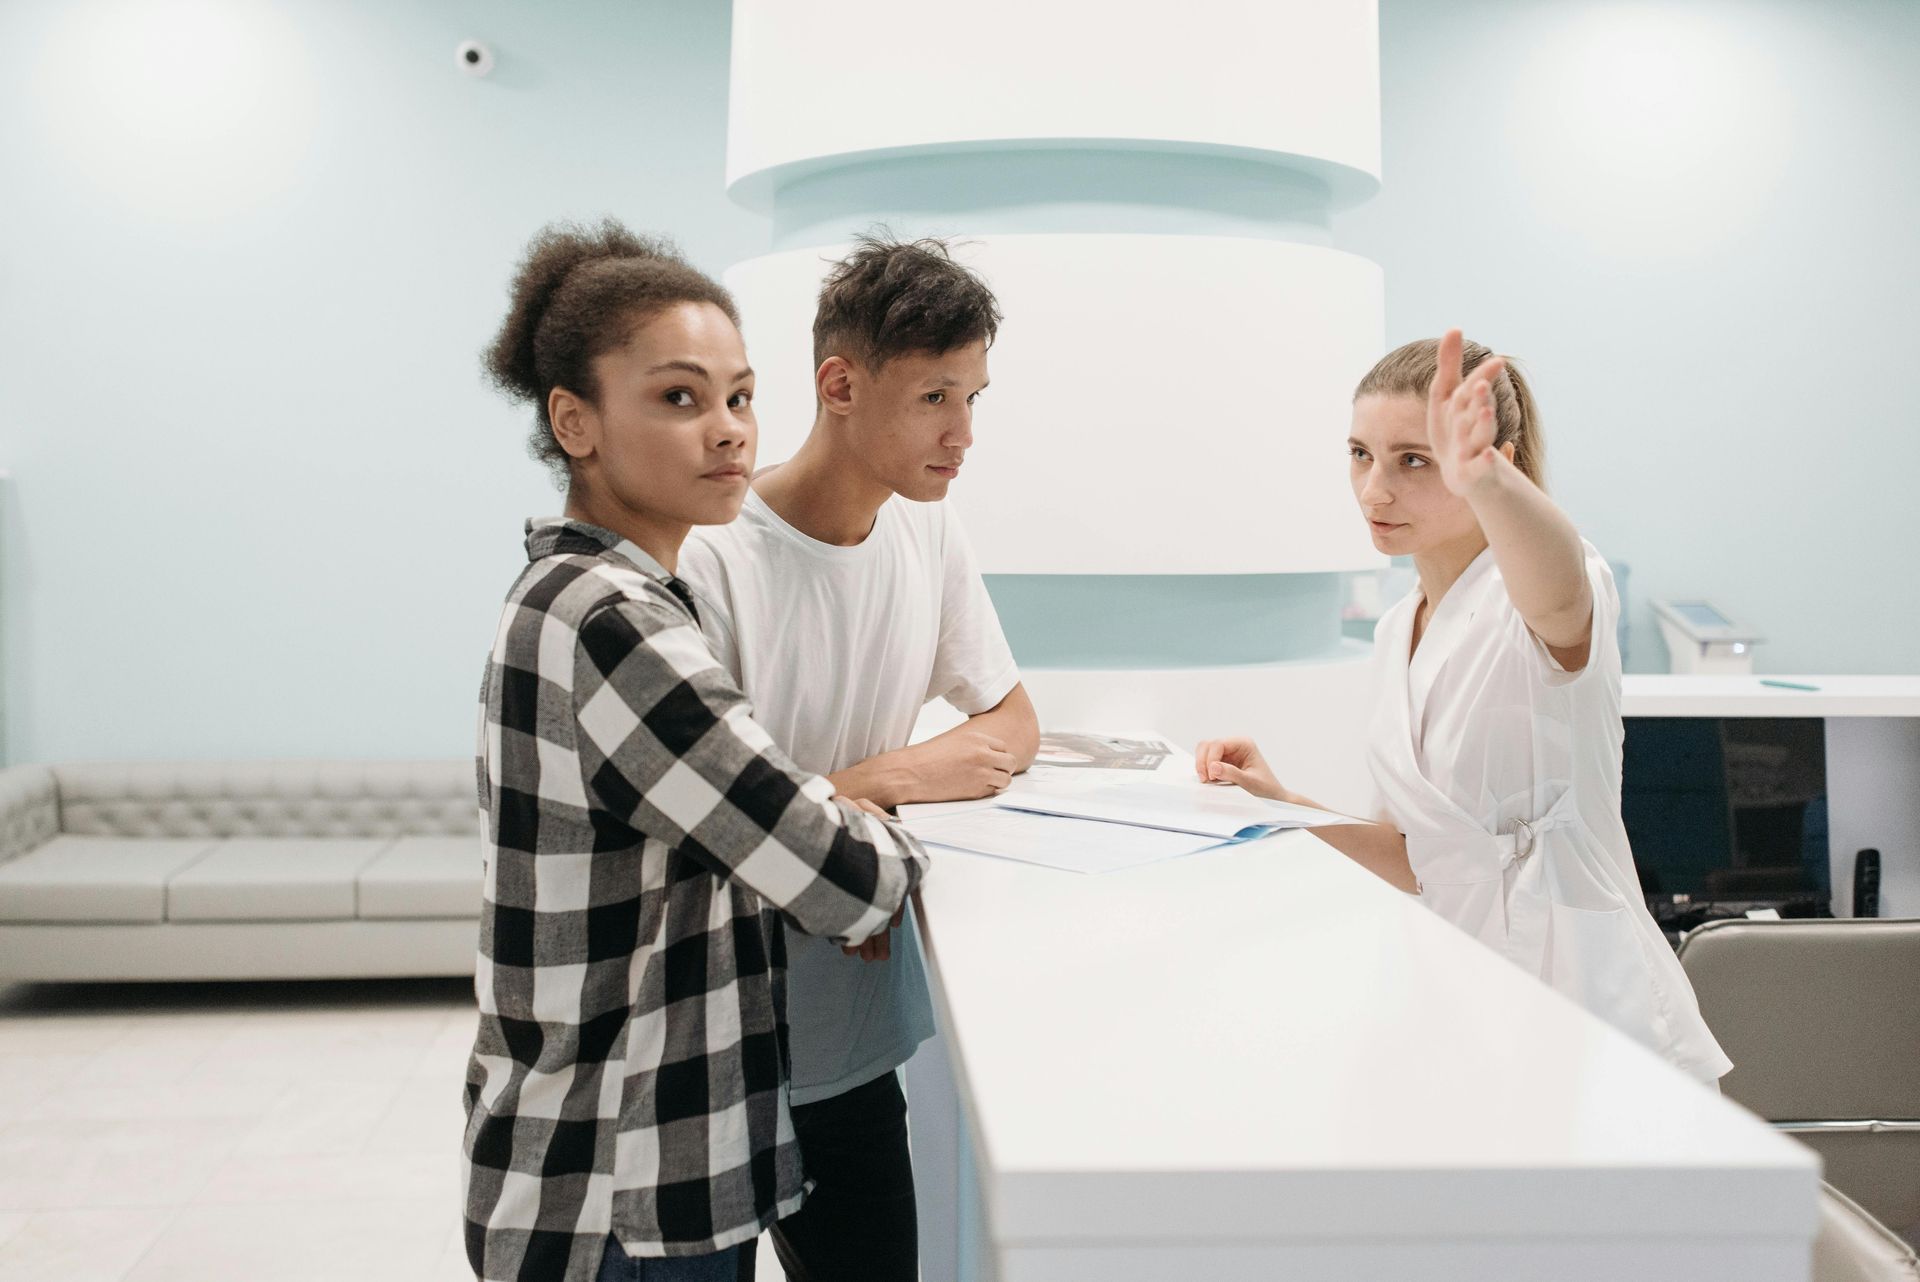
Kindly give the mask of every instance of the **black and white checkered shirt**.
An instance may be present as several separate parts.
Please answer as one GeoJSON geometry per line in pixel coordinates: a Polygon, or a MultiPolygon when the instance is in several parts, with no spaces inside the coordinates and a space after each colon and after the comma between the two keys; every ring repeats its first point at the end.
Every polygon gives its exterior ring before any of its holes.
{"type": "Polygon", "coordinates": [[[753,721],[746,700],[711,656],[678,583],[636,546],[598,527],[559,519],[528,523],[528,566],[509,593],[485,677],[478,777],[488,840],[476,986],[481,1021],[467,1076],[466,1211],[469,1261],[487,1281],[592,1279],[610,1231],[636,1256],[699,1255],[746,1241],[802,1203],[804,1177],[788,1113],[783,918],[805,932],[855,943],[880,931],[922,878],[927,857],[909,835],[833,796],[829,782],[795,768],[753,721]]]}

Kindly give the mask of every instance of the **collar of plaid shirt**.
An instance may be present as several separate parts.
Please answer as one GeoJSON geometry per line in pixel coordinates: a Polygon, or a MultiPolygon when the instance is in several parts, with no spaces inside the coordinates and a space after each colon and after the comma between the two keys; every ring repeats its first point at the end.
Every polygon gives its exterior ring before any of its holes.
{"type": "Polygon", "coordinates": [[[525,528],[525,548],[530,562],[547,556],[565,554],[597,555],[607,551],[630,562],[637,570],[665,586],[686,608],[697,624],[700,615],[687,585],[636,544],[612,531],[586,522],[564,517],[528,518],[525,528]]]}

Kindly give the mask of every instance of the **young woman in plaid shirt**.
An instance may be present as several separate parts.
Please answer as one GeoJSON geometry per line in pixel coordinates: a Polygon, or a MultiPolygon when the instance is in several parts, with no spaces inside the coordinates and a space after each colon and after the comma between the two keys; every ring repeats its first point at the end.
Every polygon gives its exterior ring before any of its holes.
{"type": "Polygon", "coordinates": [[[805,1188],[788,1109],[783,924],[853,945],[889,928],[926,870],[925,852],[872,805],[835,798],[830,782],[797,769],[754,723],[744,698],[709,653],[675,563],[689,527],[733,520],[746,493],[756,442],[751,375],[729,295],[665,246],[609,222],[597,228],[551,227],[535,238],[513,284],[511,309],[486,363],[497,385],[538,412],[532,450],[566,483],[565,517],[528,523],[528,564],[509,592],[485,675],[477,778],[488,840],[476,987],[481,1019],[467,1078],[466,1212],[469,1259],[480,1279],[732,1281],[743,1244],[800,1204],[805,1188]]]}

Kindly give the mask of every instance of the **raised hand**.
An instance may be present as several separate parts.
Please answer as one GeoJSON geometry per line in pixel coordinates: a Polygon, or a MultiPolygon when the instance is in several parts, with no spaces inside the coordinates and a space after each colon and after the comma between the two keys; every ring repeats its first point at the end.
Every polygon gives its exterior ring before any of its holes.
{"type": "Polygon", "coordinates": [[[1462,375],[1462,333],[1457,329],[1449,330],[1440,340],[1436,373],[1429,392],[1427,418],[1429,440],[1445,486],[1456,495],[1468,498],[1493,477],[1501,459],[1494,446],[1496,427],[1492,383],[1505,368],[1504,358],[1491,357],[1466,375],[1462,375]]]}
{"type": "Polygon", "coordinates": [[[1205,782],[1237,785],[1251,794],[1275,800],[1291,800],[1290,794],[1283,787],[1251,738],[1230,738],[1203,742],[1197,747],[1195,761],[1197,775],[1205,782]]]}

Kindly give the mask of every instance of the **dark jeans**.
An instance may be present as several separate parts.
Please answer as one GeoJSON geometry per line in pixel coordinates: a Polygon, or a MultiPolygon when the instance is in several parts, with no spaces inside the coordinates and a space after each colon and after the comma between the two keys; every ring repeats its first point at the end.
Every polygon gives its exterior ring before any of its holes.
{"type": "MultiPolygon", "coordinates": [[[[897,1072],[888,1072],[872,1082],[832,1098],[791,1109],[805,1171],[816,1184],[800,1210],[771,1228],[774,1249],[790,1282],[918,1282],[917,1215],[906,1120],[906,1103],[897,1072]]],[[[741,1282],[751,1278],[754,1265],[751,1251],[743,1251],[741,1282]]]]}
{"type": "Polygon", "coordinates": [[[595,1282],[731,1282],[735,1277],[741,1251],[738,1246],[707,1255],[658,1258],[629,1257],[616,1238],[609,1234],[595,1282]]]}

